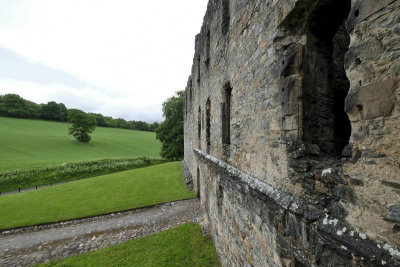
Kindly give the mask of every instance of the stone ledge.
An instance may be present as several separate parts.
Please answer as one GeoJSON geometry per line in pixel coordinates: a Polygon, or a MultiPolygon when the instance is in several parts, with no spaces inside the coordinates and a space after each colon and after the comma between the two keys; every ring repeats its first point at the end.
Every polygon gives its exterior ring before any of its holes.
{"type": "MultiPolygon", "coordinates": [[[[223,161],[215,157],[200,150],[193,148],[193,151],[203,160],[211,164],[225,172],[232,178],[248,186],[252,189],[262,194],[280,206],[285,212],[286,217],[285,221],[292,222],[293,228],[298,229],[294,232],[299,232],[301,221],[308,222],[306,233],[312,234],[320,241],[313,245],[324,244],[329,247],[334,251],[339,251],[347,257],[358,257],[365,265],[396,266],[400,266],[400,251],[388,244],[380,243],[354,228],[344,220],[340,220],[327,214],[323,211],[312,205],[308,205],[303,201],[278,190],[271,186],[243,172],[223,161]]],[[[306,254],[301,252],[307,250],[314,251],[315,247],[310,244],[303,248],[304,244],[297,243],[286,239],[286,246],[297,252],[295,255],[298,260],[307,266],[314,266],[313,260],[307,257],[306,254]]],[[[297,235],[293,240],[299,239],[297,235]]],[[[288,233],[289,237],[292,234],[288,233]]]]}
{"type": "Polygon", "coordinates": [[[200,150],[193,148],[194,152],[206,160],[226,170],[230,175],[238,178],[250,187],[264,194],[268,197],[272,199],[282,207],[286,210],[289,208],[294,201],[293,197],[283,192],[281,192],[273,187],[241,171],[225,162],[214,157],[200,150]]]}

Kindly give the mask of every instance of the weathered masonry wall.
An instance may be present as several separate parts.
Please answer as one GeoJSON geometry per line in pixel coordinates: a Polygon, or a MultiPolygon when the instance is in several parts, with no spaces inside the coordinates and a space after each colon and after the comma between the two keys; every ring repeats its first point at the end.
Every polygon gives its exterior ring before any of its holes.
{"type": "Polygon", "coordinates": [[[187,183],[195,189],[206,212],[205,226],[213,237],[222,263],[226,266],[400,266],[400,1],[392,0],[211,0],[208,5],[201,32],[197,35],[192,70],[185,92],[185,150],[184,167],[187,183]]]}

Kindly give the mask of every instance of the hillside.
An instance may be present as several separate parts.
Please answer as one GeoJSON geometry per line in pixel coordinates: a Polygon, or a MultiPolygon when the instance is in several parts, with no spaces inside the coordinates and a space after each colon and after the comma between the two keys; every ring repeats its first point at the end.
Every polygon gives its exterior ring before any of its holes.
{"type": "Polygon", "coordinates": [[[141,156],[153,158],[160,158],[161,143],[155,137],[155,133],[149,132],[120,129],[111,128],[97,127],[95,131],[92,135],[92,141],[89,143],[80,143],[67,134],[67,123],[63,122],[58,122],[0,117],[0,173],[8,170],[40,167],[67,162],[76,161],[107,158],[126,157],[131,158],[141,156]]]}

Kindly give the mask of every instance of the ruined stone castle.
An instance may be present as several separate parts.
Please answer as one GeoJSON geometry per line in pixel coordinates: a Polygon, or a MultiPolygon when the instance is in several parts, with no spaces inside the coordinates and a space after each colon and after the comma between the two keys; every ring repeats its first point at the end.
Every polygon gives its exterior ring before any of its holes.
{"type": "Polygon", "coordinates": [[[212,236],[222,264],[226,266],[400,266],[400,0],[210,0],[201,31],[196,37],[193,65],[185,92],[184,141],[185,156],[183,164],[186,181],[193,184],[205,213],[204,227],[212,236]]]}

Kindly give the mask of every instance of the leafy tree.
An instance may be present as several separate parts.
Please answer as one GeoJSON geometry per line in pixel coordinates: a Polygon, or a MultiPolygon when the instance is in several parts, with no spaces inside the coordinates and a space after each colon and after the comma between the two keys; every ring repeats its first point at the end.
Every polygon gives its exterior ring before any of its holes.
{"type": "Polygon", "coordinates": [[[0,115],[12,117],[25,118],[38,118],[40,110],[40,106],[34,102],[28,101],[22,98],[16,94],[7,94],[0,97],[0,115]]]}
{"type": "Polygon", "coordinates": [[[184,102],[184,91],[178,91],[175,96],[168,99],[162,104],[163,116],[165,117],[165,121],[160,124],[156,131],[156,138],[162,142],[161,157],[172,160],[179,160],[183,158],[184,152],[183,120],[184,118],[183,110],[184,102]]]}
{"type": "Polygon", "coordinates": [[[92,139],[91,138],[88,134],[93,132],[96,126],[96,121],[95,117],[82,111],[78,109],[69,109],[68,112],[68,122],[72,123],[72,124],[69,128],[69,134],[73,135],[78,141],[83,142],[88,142],[92,139]]]}
{"type": "Polygon", "coordinates": [[[63,103],[59,103],[59,104],[53,101],[51,101],[46,104],[42,104],[41,117],[41,118],[49,120],[58,121],[67,121],[67,109],[63,103]]]}
{"type": "Polygon", "coordinates": [[[159,126],[160,124],[157,122],[153,122],[155,123],[150,124],[149,129],[150,131],[155,132],[155,131],[159,126]]]}

